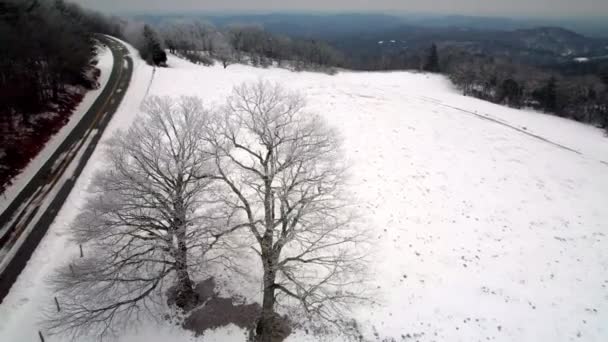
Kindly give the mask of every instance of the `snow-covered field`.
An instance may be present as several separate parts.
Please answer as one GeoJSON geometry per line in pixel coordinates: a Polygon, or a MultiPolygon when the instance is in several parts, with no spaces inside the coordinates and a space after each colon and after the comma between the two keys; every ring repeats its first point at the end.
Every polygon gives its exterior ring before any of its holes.
{"type": "MultiPolygon", "coordinates": [[[[547,115],[510,109],[460,95],[444,77],[402,72],[379,73],[343,72],[333,76],[314,73],[296,73],[279,69],[259,69],[239,65],[205,68],[171,57],[168,69],[157,69],[149,93],[155,95],[197,95],[210,106],[223,100],[235,84],[262,78],[283,83],[286,87],[303,92],[308,97],[309,110],[321,113],[343,134],[346,156],[352,162],[352,190],[374,236],[373,286],[379,295],[377,306],[354,308],[353,316],[360,321],[367,340],[407,341],[608,341],[608,140],[599,129],[547,115]]],[[[104,164],[97,150],[64,207],[14,289],[0,306],[0,341],[37,341],[37,319],[41,306],[53,298],[42,282],[56,264],[76,252],[65,233],[65,226],[75,216],[93,172],[104,164]]],[[[244,334],[233,326],[211,332],[199,340],[178,328],[154,322],[124,336],[121,341],[244,341],[244,334]]],[[[130,123],[145,93],[153,70],[138,60],[128,95],[106,133],[130,123]]],[[[314,341],[318,340],[297,331],[288,342],[314,341]]]]}

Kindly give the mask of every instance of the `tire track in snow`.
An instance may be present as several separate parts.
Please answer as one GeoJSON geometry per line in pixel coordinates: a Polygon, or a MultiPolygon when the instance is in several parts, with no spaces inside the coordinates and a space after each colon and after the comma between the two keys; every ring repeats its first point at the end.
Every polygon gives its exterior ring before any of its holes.
{"type": "MultiPolygon", "coordinates": [[[[418,96],[418,100],[419,99],[423,101],[433,103],[438,105],[456,110],[470,114],[482,119],[490,121],[501,125],[542,141],[562,149],[584,156],[584,154],[577,150],[553,141],[536,134],[530,132],[526,130],[512,125],[507,122],[497,119],[492,117],[487,114],[482,114],[468,110],[458,107],[446,104],[439,100],[424,96],[418,96]]],[[[608,162],[600,160],[600,162],[608,166],[608,162]]]]}
{"type": "Polygon", "coordinates": [[[147,98],[151,87],[153,82],[156,71],[156,67],[153,67],[153,69],[151,77],[144,96],[142,102],[147,98]]]}

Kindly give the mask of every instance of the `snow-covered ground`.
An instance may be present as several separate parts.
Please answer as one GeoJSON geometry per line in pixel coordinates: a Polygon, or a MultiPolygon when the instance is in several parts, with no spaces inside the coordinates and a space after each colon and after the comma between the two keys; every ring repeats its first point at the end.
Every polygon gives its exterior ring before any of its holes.
{"type": "MultiPolygon", "coordinates": [[[[402,72],[343,72],[331,75],[232,65],[225,70],[220,66],[205,68],[171,57],[168,69],[157,69],[149,93],[156,95],[197,95],[210,105],[221,102],[235,84],[262,79],[281,82],[290,89],[302,91],[308,98],[309,110],[321,113],[343,134],[346,156],[352,163],[352,189],[374,236],[373,286],[379,293],[377,306],[354,308],[353,316],[359,320],[366,338],[373,341],[392,338],[396,341],[608,341],[608,210],[608,140],[599,129],[540,113],[515,110],[460,95],[444,77],[402,72]]],[[[0,306],[0,341],[37,341],[39,308],[53,298],[42,282],[55,265],[77,251],[68,241],[65,228],[77,212],[93,172],[104,164],[97,150],[61,212],[11,293],[0,306]]],[[[137,59],[131,88],[105,134],[130,123],[148,87],[152,70],[137,59]]],[[[178,328],[154,322],[124,336],[121,341],[187,341],[198,340],[178,328]]],[[[208,333],[201,341],[244,341],[244,333],[234,326],[208,333]]],[[[293,342],[318,340],[298,331],[287,339],[293,342]]]]}
{"type": "Polygon", "coordinates": [[[98,62],[96,66],[101,72],[98,80],[99,88],[87,92],[70,117],[68,122],[53,136],[49,140],[41,151],[34,157],[23,171],[13,179],[11,184],[7,188],[0,196],[0,212],[4,211],[22,189],[48,160],[86,113],[106,86],[113,66],[113,59],[112,54],[109,48],[99,46],[97,58],[98,62]]]}

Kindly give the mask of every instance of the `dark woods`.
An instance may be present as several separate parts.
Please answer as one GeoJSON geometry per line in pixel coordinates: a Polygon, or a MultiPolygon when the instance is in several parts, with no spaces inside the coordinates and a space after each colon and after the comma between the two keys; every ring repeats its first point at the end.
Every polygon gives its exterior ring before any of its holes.
{"type": "Polygon", "coordinates": [[[0,1],[0,35],[3,47],[0,53],[0,90],[3,100],[0,105],[3,120],[12,110],[24,115],[38,111],[50,101],[57,102],[71,84],[92,88],[95,82],[85,72],[94,54],[94,45],[91,32],[112,32],[100,16],[87,12],[75,5],[58,0],[54,1],[32,0],[28,1],[14,0],[0,1]]]}
{"type": "Polygon", "coordinates": [[[95,51],[95,41],[92,33],[117,34],[117,29],[102,16],[61,0],[0,0],[0,99],[0,172],[0,192],[9,181],[42,147],[49,137],[62,127],[68,119],[71,112],[80,101],[85,91],[96,87],[99,71],[91,64],[95,51]]]}

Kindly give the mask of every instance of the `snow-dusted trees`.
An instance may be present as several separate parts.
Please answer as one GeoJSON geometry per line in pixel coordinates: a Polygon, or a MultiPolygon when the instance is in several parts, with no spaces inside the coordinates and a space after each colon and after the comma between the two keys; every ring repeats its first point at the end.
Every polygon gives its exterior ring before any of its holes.
{"type": "Polygon", "coordinates": [[[258,341],[271,341],[276,315],[276,305],[299,306],[305,314],[334,321],[346,303],[360,299],[355,289],[362,272],[363,235],[353,222],[344,195],[345,166],[341,155],[340,142],[335,131],[327,127],[321,117],[304,112],[304,102],[301,96],[287,92],[277,85],[261,82],[237,86],[229,99],[224,115],[208,138],[215,149],[215,159],[218,176],[233,194],[225,200],[226,205],[239,212],[252,237],[253,248],[259,257],[263,279],[263,292],[262,311],[256,330],[258,341]]]}
{"type": "Polygon", "coordinates": [[[211,36],[211,42],[213,49],[211,53],[213,56],[220,60],[224,68],[226,68],[234,61],[235,57],[235,51],[230,43],[228,38],[225,33],[217,32],[211,36]]]}
{"type": "Polygon", "coordinates": [[[210,50],[209,41],[209,37],[215,30],[212,24],[195,20],[177,20],[166,22],[161,26],[160,31],[163,38],[168,49],[173,53],[177,52],[182,53],[195,50],[197,51],[206,50],[210,50]]]}
{"type": "Polygon", "coordinates": [[[214,197],[218,192],[213,190],[211,177],[214,168],[215,156],[205,153],[203,134],[207,128],[209,116],[197,98],[182,98],[176,102],[168,98],[153,97],[145,102],[143,108],[144,113],[127,132],[120,132],[108,143],[106,168],[96,175],[92,184],[92,195],[71,227],[77,242],[84,245],[84,256],[61,269],[52,281],[61,304],[61,311],[49,316],[51,328],[76,332],[105,333],[127,322],[129,317],[144,312],[159,302],[168,289],[175,305],[186,310],[197,304],[197,295],[193,290],[192,271],[203,267],[202,258],[220,239],[229,225],[225,211],[215,205],[214,197]]]}

